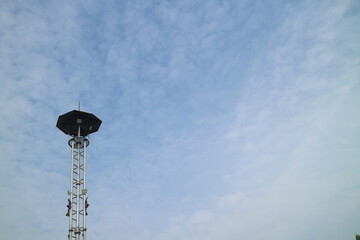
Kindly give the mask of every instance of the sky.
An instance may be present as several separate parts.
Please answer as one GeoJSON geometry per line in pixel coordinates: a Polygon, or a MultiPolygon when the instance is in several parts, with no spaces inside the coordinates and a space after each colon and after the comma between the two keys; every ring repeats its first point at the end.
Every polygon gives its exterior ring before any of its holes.
{"type": "Polygon", "coordinates": [[[178,1],[132,0],[83,0],[44,1],[36,0],[0,0],[0,238],[16,240],[66,239],[68,230],[67,205],[71,153],[67,143],[68,137],[55,127],[58,116],[77,108],[81,101],[81,110],[93,113],[103,121],[99,131],[89,137],[87,183],[89,202],[88,239],[151,240],[243,240],[265,239],[290,240],[352,240],[360,230],[360,3],[356,0],[278,1],[255,0],[186,0],[178,1]]]}

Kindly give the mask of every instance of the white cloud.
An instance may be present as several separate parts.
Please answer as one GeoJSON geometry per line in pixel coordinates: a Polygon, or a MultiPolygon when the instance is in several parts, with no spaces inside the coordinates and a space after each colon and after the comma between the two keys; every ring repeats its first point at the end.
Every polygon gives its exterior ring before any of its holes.
{"type": "Polygon", "coordinates": [[[1,173],[0,228],[7,238],[15,240],[26,237],[44,239],[66,236],[67,221],[65,214],[69,150],[64,136],[55,127],[57,116],[75,107],[80,98],[84,110],[93,112],[104,121],[99,133],[92,137],[89,152],[89,237],[109,239],[119,236],[128,239],[250,239],[266,238],[277,239],[352,239],[356,229],[359,192],[357,187],[359,163],[356,158],[359,154],[359,80],[357,31],[353,28],[359,17],[352,9],[355,1],[310,2],[277,4],[196,2],[134,2],[122,3],[89,1],[79,4],[67,0],[60,5],[56,2],[38,5],[33,2],[23,3],[4,2],[1,9],[0,34],[3,40],[0,44],[0,115],[1,173]]]}

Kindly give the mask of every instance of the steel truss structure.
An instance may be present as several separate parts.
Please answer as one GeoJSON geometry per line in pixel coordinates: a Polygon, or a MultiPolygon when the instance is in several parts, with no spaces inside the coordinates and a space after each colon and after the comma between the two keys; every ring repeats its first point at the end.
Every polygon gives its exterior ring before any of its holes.
{"type": "Polygon", "coordinates": [[[87,216],[87,209],[89,206],[87,195],[86,174],[86,164],[87,148],[91,142],[85,137],[90,134],[98,131],[102,121],[94,115],[90,113],[80,111],[80,103],[79,105],[79,110],[74,110],[60,116],[59,117],[56,126],[63,132],[71,137],[68,143],[71,148],[70,182],[70,188],[68,191],[68,198],[67,211],[66,215],[69,219],[68,240],[86,240],[87,236],[87,224],[86,220],[87,216]]]}
{"type": "Polygon", "coordinates": [[[71,149],[70,189],[68,192],[69,197],[68,202],[68,211],[66,215],[69,217],[69,227],[68,240],[86,240],[86,232],[87,230],[86,225],[87,207],[89,206],[86,194],[87,194],[86,181],[86,149],[90,142],[86,137],[80,136],[80,129],[78,136],[70,139],[68,143],[71,149]]]}

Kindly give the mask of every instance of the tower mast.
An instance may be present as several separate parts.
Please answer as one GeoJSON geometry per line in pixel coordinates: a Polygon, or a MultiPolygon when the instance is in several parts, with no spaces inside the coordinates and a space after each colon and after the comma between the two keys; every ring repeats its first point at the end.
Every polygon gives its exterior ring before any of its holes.
{"type": "Polygon", "coordinates": [[[90,142],[86,137],[90,134],[98,131],[102,121],[94,115],[90,113],[80,111],[80,101],[78,106],[79,110],[74,110],[60,116],[59,117],[56,126],[63,132],[71,137],[68,143],[71,148],[70,180],[70,188],[68,192],[69,197],[67,206],[68,210],[66,216],[69,216],[69,221],[68,240],[86,240],[86,234],[87,230],[86,223],[87,209],[89,205],[87,199],[86,172],[86,150],[90,142]]]}

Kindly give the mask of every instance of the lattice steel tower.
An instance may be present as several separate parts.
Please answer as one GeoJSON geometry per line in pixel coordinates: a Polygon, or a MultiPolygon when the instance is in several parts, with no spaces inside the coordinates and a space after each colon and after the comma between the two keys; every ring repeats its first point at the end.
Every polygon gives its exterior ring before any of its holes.
{"type": "Polygon", "coordinates": [[[71,158],[70,181],[70,188],[68,192],[69,197],[67,206],[68,210],[67,215],[69,218],[68,240],[86,240],[86,233],[87,229],[86,225],[87,207],[89,206],[87,198],[86,175],[86,149],[90,143],[86,136],[97,131],[101,125],[102,121],[94,115],[90,113],[80,111],[80,106],[78,111],[74,110],[58,117],[57,126],[61,131],[70,136],[68,143],[71,148],[71,158]]]}

